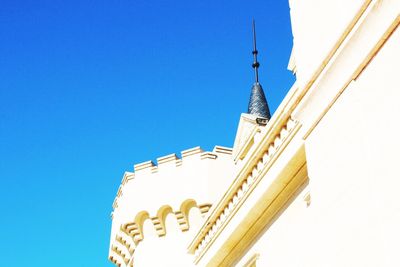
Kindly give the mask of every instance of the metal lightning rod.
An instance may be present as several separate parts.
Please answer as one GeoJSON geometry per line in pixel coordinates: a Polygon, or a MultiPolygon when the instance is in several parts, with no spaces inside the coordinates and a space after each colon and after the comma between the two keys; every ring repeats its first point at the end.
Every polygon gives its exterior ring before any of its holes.
{"type": "Polygon", "coordinates": [[[255,75],[255,82],[258,83],[259,81],[258,73],[258,69],[260,65],[257,59],[258,51],[256,47],[256,32],[255,25],[255,21],[254,18],[252,22],[253,40],[253,49],[252,53],[253,55],[254,61],[252,65],[253,69],[254,67],[255,75]]]}

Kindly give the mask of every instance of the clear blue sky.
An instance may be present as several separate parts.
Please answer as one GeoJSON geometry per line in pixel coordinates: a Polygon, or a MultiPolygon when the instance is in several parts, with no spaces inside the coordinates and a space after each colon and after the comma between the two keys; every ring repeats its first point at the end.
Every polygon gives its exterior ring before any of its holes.
{"type": "Polygon", "coordinates": [[[232,146],[240,113],[246,111],[251,86],[253,82],[251,24],[252,17],[256,19],[258,36],[260,76],[272,113],[276,109],[295,79],[286,69],[292,45],[288,1],[179,1],[123,0],[116,1],[2,0],[0,10],[0,195],[1,210],[0,231],[0,266],[69,267],[112,266],[107,259],[109,239],[111,206],[124,171],[133,169],[133,164],[199,145],[206,149],[212,149],[214,145],[232,146]]]}

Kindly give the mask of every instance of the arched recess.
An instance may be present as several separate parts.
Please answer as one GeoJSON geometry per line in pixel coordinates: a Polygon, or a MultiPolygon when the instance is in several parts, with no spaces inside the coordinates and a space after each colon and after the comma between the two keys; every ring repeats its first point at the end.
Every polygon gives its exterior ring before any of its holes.
{"type": "Polygon", "coordinates": [[[195,200],[191,199],[186,199],[188,200],[183,201],[180,207],[180,210],[176,212],[176,214],[177,218],[183,232],[184,231],[189,230],[190,226],[189,218],[188,217],[190,208],[197,207],[197,203],[195,200]]]}
{"type": "Polygon", "coordinates": [[[177,238],[174,236],[181,234],[181,228],[178,222],[176,215],[174,213],[170,213],[166,215],[165,220],[166,237],[171,238],[177,238]]]}
{"type": "Polygon", "coordinates": [[[155,217],[153,220],[153,222],[159,235],[160,236],[161,236],[165,235],[167,231],[166,222],[166,218],[168,215],[169,214],[174,214],[172,207],[168,205],[164,205],[158,210],[157,215],[158,223],[155,217]]]}
{"type": "Polygon", "coordinates": [[[189,211],[192,207],[198,207],[197,202],[195,200],[191,199],[186,199],[188,200],[183,201],[180,207],[180,211],[186,214],[187,216],[189,211]]]}
{"type": "Polygon", "coordinates": [[[201,209],[196,206],[197,207],[193,207],[188,210],[188,214],[187,216],[190,223],[190,231],[200,228],[202,224],[204,219],[202,218],[204,217],[201,212],[200,210],[201,209]]]}
{"type": "Polygon", "coordinates": [[[159,236],[154,224],[152,218],[148,218],[144,220],[142,227],[142,233],[144,238],[145,238],[144,240],[151,238],[155,238],[159,236]]]}
{"type": "Polygon", "coordinates": [[[133,256],[135,251],[146,243],[139,245],[146,235],[146,239],[152,236],[161,236],[166,235],[167,231],[173,231],[172,228],[181,230],[182,231],[189,231],[189,221],[190,223],[190,228],[195,231],[203,224],[204,217],[212,205],[207,203],[198,205],[194,199],[187,199],[180,205],[179,210],[174,211],[170,205],[164,205],[159,208],[155,216],[151,218],[147,211],[143,210],[137,213],[133,221],[126,223],[120,227],[121,232],[116,241],[125,246],[129,252],[124,255],[119,251],[113,250],[110,259],[113,262],[118,266],[125,264],[133,264],[133,256]],[[133,244],[128,244],[129,237],[133,238],[133,244]],[[128,255],[132,257],[129,262],[128,255]],[[176,226],[178,222],[179,227],[176,226]]]}
{"type": "Polygon", "coordinates": [[[138,239],[139,241],[143,239],[144,238],[143,229],[143,225],[145,221],[146,220],[150,218],[149,213],[146,211],[141,211],[135,216],[135,220],[134,221],[136,225],[138,233],[138,239]]]}

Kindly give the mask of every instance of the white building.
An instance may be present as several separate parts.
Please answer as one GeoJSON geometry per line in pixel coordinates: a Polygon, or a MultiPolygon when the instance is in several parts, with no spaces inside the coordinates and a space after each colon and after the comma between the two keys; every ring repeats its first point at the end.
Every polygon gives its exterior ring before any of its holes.
{"type": "Polygon", "coordinates": [[[260,85],[255,82],[248,113],[241,116],[233,149],[217,146],[209,153],[196,148],[183,151],[180,158],[173,154],[158,158],[156,166],[150,161],[135,165],[135,173],[126,172],[113,205],[109,259],[118,266],[286,266],[320,267],[331,266],[400,266],[400,173],[397,165],[400,161],[400,85],[399,81],[400,43],[400,0],[290,0],[291,16],[294,44],[288,68],[296,75],[296,82],[271,118],[260,85]]]}

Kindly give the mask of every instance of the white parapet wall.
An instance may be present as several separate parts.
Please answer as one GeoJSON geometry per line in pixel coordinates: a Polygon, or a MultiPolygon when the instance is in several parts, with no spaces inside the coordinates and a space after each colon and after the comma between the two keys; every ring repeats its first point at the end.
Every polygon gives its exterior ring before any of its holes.
{"type": "Polygon", "coordinates": [[[203,218],[215,201],[217,196],[231,183],[233,166],[232,149],[224,147],[217,146],[210,152],[204,151],[199,147],[182,151],[180,156],[172,154],[157,158],[156,163],[148,161],[134,165],[134,172],[125,172],[113,204],[112,221],[112,230],[109,251],[109,259],[118,266],[132,266],[137,261],[139,266],[188,266],[175,264],[190,264],[186,250],[189,235],[194,227],[199,226],[203,218]],[[166,255],[176,255],[172,258],[165,259],[166,255]],[[161,253],[157,258],[154,252],[161,253]],[[134,253],[139,249],[141,253],[134,253]],[[159,265],[155,265],[158,261],[159,265]]]}
{"type": "Polygon", "coordinates": [[[257,132],[257,127],[249,124],[249,118],[241,118],[241,125],[246,126],[251,134],[240,135],[243,131],[238,131],[237,139],[242,146],[234,147],[234,157],[237,165],[234,181],[211,211],[206,221],[188,247],[198,267],[221,266],[253,267],[258,266],[290,267],[351,266],[385,267],[400,266],[398,247],[400,236],[400,177],[398,169],[400,145],[400,127],[397,121],[400,113],[399,67],[400,57],[400,0],[362,0],[348,1],[290,0],[294,40],[294,46],[289,68],[297,74],[297,80],[266,126],[257,132]]]}

